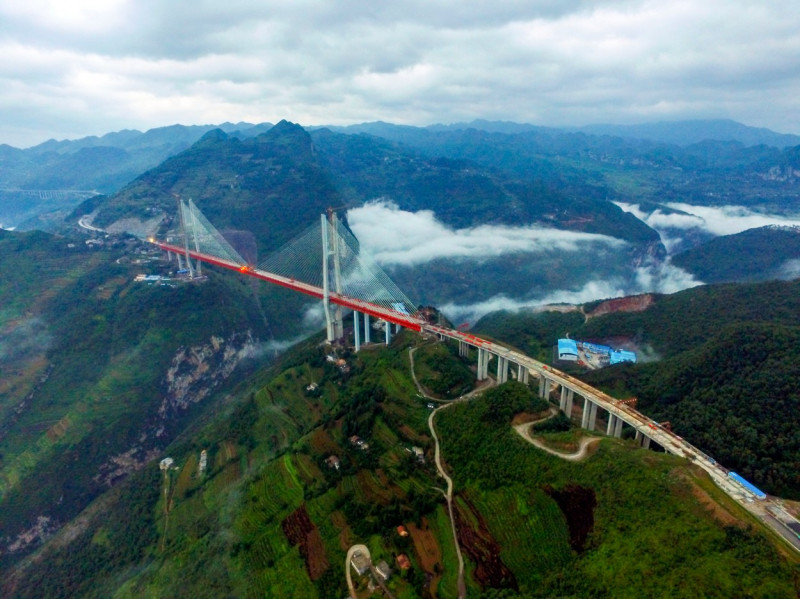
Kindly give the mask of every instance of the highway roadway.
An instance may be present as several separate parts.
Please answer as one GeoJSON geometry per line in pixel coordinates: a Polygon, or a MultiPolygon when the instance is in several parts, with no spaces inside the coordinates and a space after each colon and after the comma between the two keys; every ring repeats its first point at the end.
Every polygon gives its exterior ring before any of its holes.
{"type": "Polygon", "coordinates": [[[631,407],[569,375],[513,350],[467,333],[432,325],[426,324],[422,326],[422,332],[446,337],[467,343],[522,366],[532,372],[576,393],[614,415],[641,433],[657,443],[667,452],[687,459],[706,471],[717,486],[748,511],[763,522],[796,550],[800,550],[800,545],[795,538],[789,538],[786,527],[779,523],[766,512],[766,508],[773,500],[760,501],[749,491],[728,477],[728,471],[702,451],[631,407]]]}
{"type": "MultiPolygon", "coordinates": [[[[432,325],[417,317],[406,314],[363,300],[330,292],[329,297],[331,303],[359,311],[418,332],[450,338],[484,350],[522,366],[531,372],[576,393],[617,417],[663,447],[665,451],[688,459],[707,472],[717,486],[785,539],[785,529],[781,524],[776,528],[774,519],[765,517],[764,509],[754,507],[756,503],[751,492],[729,478],[727,471],[703,452],[672,432],[665,429],[643,414],[600,391],[565,373],[503,346],[460,331],[432,325]]],[[[194,258],[251,276],[321,299],[324,293],[321,288],[279,275],[236,263],[227,259],[189,250],[188,254],[194,258]]],[[[187,253],[184,248],[150,240],[164,251],[187,253]]],[[[793,541],[790,546],[797,548],[793,541]]]]}

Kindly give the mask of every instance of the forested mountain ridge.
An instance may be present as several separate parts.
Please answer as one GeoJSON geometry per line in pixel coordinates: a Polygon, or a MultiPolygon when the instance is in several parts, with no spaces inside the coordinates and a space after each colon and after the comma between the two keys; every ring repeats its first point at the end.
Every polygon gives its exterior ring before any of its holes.
{"type": "Polygon", "coordinates": [[[220,228],[230,225],[242,228],[244,222],[252,222],[250,230],[259,238],[298,230],[291,221],[280,227],[260,223],[267,211],[285,218],[291,215],[267,202],[290,202],[294,208],[320,210],[330,206],[356,206],[377,198],[387,198],[406,210],[431,210],[445,223],[456,228],[479,225],[542,222],[563,228],[610,235],[633,242],[658,243],[658,235],[639,220],[599,197],[573,194],[529,177],[521,180],[483,169],[468,160],[424,159],[401,147],[376,138],[336,134],[323,130],[307,133],[300,126],[285,122],[254,138],[242,139],[211,131],[191,148],[141,176],[100,206],[96,222],[102,227],[131,214],[144,218],[156,211],[173,213],[174,193],[191,198],[220,228]]]}
{"type": "MultiPolygon", "coordinates": [[[[72,527],[1,578],[3,592],[18,597],[235,597],[276,596],[335,598],[345,595],[346,550],[354,543],[367,543],[374,561],[386,560],[392,569],[387,584],[398,597],[457,597],[458,566],[446,506],[438,493],[427,409],[411,379],[408,346],[415,346],[421,374],[466,367],[454,347],[426,342],[406,331],[388,348],[378,346],[355,355],[318,344],[320,336],[288,352],[276,366],[242,379],[232,393],[235,398],[216,415],[191,428],[166,449],[175,466],[161,472],[154,461],[90,507],[72,527]],[[343,355],[349,369],[339,368],[325,355],[343,355]],[[399,555],[407,558],[410,568],[400,567],[399,555]],[[411,446],[421,449],[423,458],[416,458],[411,446]]],[[[575,464],[540,452],[511,430],[511,416],[521,411],[538,412],[547,406],[514,381],[439,412],[435,420],[448,468],[455,480],[454,510],[466,567],[465,584],[468,594],[521,598],[620,595],[792,597],[798,568],[792,560],[781,555],[736,506],[680,459],[635,449],[632,443],[606,440],[586,462],[575,464]],[[642,545],[660,548],[642,553],[642,545]]]]}
{"type": "Polygon", "coordinates": [[[38,232],[1,232],[0,237],[0,333],[0,546],[0,563],[7,564],[34,549],[118,481],[151,462],[190,420],[200,415],[211,398],[225,388],[232,371],[257,355],[258,341],[270,339],[256,296],[239,280],[210,273],[206,283],[194,285],[171,280],[154,282],[134,281],[136,273],[168,274],[170,266],[158,263],[158,253],[133,239],[106,240],[102,249],[88,247],[82,238],[61,238],[38,232]]]}
{"type": "MultiPolygon", "coordinates": [[[[475,330],[504,340],[525,350],[547,356],[556,338],[564,336],[636,349],[642,364],[620,365],[589,373],[581,372],[579,377],[619,398],[638,397],[640,411],[656,419],[671,421],[674,431],[769,492],[800,499],[800,482],[795,474],[800,463],[800,422],[797,417],[800,406],[800,391],[796,383],[800,374],[796,343],[800,298],[800,281],[747,284],[708,285],[665,296],[655,296],[651,305],[644,311],[606,314],[585,321],[581,312],[530,314],[497,313],[486,317],[475,330]]],[[[589,314],[593,305],[587,305],[582,310],[589,314]]]]}
{"type": "Polygon", "coordinates": [[[717,237],[699,246],[674,255],[672,259],[673,264],[693,274],[698,278],[708,283],[794,278],[800,271],[800,228],[794,227],[772,225],[748,230],[737,234],[717,237]]]}
{"type": "MultiPolygon", "coordinates": [[[[206,132],[218,126],[189,126],[176,125],[148,130],[143,132],[127,130],[69,141],[51,140],[24,150],[0,145],[0,225],[27,229],[48,228],[57,229],[61,220],[83,199],[95,193],[108,194],[116,191],[141,173],[190,146],[206,132]]],[[[237,125],[225,124],[219,126],[227,131],[239,130],[237,125]]]]}
{"type": "MultiPolygon", "coordinates": [[[[478,122],[445,126],[413,127],[374,122],[350,127],[330,127],[331,131],[344,132],[353,137],[360,134],[414,148],[428,158],[467,160],[483,167],[502,170],[524,180],[535,179],[566,191],[567,196],[637,202],[689,201],[696,204],[743,204],[781,209],[798,209],[796,183],[800,165],[792,136],[782,136],[733,123],[715,122],[669,123],[672,131],[684,130],[694,141],[680,145],[634,133],[627,135],[596,134],[522,124],[478,122]]],[[[1,145],[0,187],[5,195],[15,190],[79,189],[111,194],[140,174],[188,147],[214,127],[245,141],[269,130],[272,124],[226,123],[219,125],[162,127],[145,132],[125,131],[71,141],[51,141],[23,150],[1,145]]],[[[46,211],[63,213],[80,201],[75,197],[64,197],[54,203],[52,198],[16,194],[0,197],[0,222],[8,226],[46,211]]],[[[308,127],[313,136],[325,128],[308,127]]]]}

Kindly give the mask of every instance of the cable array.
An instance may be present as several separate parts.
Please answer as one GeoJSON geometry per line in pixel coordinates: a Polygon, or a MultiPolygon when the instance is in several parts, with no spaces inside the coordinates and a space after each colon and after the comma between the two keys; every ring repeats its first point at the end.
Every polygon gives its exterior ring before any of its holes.
{"type": "MultiPolygon", "coordinates": [[[[414,305],[375,262],[360,252],[360,243],[334,214],[332,222],[327,221],[329,245],[328,256],[329,289],[346,296],[376,304],[388,309],[411,315],[417,310],[414,305]],[[332,249],[336,244],[339,262],[339,285],[337,289],[336,270],[332,249]]],[[[307,229],[291,241],[259,263],[259,269],[323,288],[323,254],[321,221],[307,229]]]]}
{"type": "MultiPolygon", "coordinates": [[[[361,253],[360,243],[350,230],[334,215],[324,223],[327,228],[328,250],[323,252],[322,219],[308,228],[258,264],[257,269],[318,287],[323,289],[323,253],[328,261],[328,287],[331,292],[378,305],[386,309],[410,315],[416,311],[414,304],[408,298],[370,257],[361,253]]],[[[190,249],[243,265],[247,263],[213,226],[190,199],[188,203],[180,202],[190,249]]]]}
{"type": "Polygon", "coordinates": [[[191,249],[236,263],[244,266],[246,262],[207,219],[190,199],[188,204],[182,201],[180,203],[186,230],[188,243],[191,249]]]}

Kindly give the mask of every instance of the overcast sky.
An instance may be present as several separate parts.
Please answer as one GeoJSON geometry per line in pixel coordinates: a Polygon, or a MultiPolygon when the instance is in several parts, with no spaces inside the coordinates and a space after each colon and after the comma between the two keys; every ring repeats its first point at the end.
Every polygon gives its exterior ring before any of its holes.
{"type": "Polygon", "coordinates": [[[407,0],[403,2],[270,0],[0,0],[0,142],[23,148],[50,139],[75,138],[128,128],[145,129],[177,123],[274,122],[284,118],[304,125],[357,123],[377,120],[416,125],[459,122],[480,118],[557,126],[596,123],[629,123],[690,118],[727,118],[788,133],[800,133],[800,13],[796,0],[743,1],[737,0],[646,1],[630,0],[499,0],[475,2],[448,0],[407,0]]]}

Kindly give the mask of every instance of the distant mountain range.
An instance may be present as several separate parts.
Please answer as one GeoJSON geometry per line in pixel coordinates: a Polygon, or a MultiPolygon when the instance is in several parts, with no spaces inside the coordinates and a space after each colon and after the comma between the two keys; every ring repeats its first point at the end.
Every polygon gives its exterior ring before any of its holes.
{"type": "MultiPolygon", "coordinates": [[[[308,132],[330,131],[355,135],[367,135],[412,148],[430,158],[442,157],[470,161],[492,168],[499,168],[525,178],[536,178],[560,184],[578,181],[623,190],[626,194],[651,189],[654,168],[663,179],[664,169],[677,169],[688,174],[693,187],[678,191],[673,177],[658,183],[663,187],[641,199],[660,202],[677,193],[693,195],[697,182],[714,189],[716,201],[748,203],[765,195],[758,190],[749,197],[750,182],[742,182],[741,177],[770,177],[775,181],[795,177],[799,150],[783,150],[800,144],[800,137],[752,127],[725,120],[687,121],[626,126],[597,125],[575,129],[561,129],[506,122],[478,120],[468,123],[415,127],[379,122],[340,127],[307,127],[308,132]],[[632,169],[639,182],[632,189],[629,182],[632,169]],[[725,171],[723,180],[715,180],[718,172],[725,171]],[[730,169],[735,169],[734,181],[730,179],[730,169]]],[[[52,228],[53,222],[91,193],[112,194],[141,174],[185,150],[214,128],[240,140],[254,138],[272,128],[272,123],[253,124],[243,122],[190,126],[176,125],[143,131],[127,130],[74,140],[51,140],[24,150],[0,144],[0,227],[52,228]]],[[[709,197],[703,190],[693,200],[709,197]]]]}
{"type": "MultiPolygon", "coordinates": [[[[26,151],[0,146],[0,175],[8,191],[0,195],[0,214],[25,215],[29,229],[49,224],[60,233],[0,231],[0,593],[13,597],[265,596],[343,597],[346,592],[341,568],[349,545],[368,542],[376,561],[406,554],[414,567],[388,581],[399,597],[456,596],[458,566],[446,508],[438,492],[428,409],[412,377],[409,346],[417,345],[415,373],[425,386],[455,397],[474,382],[473,362],[458,357],[458,350],[402,331],[388,349],[377,343],[367,352],[325,345],[318,334],[265,369],[279,341],[314,330],[313,311],[300,295],[209,268],[206,281],[179,282],[159,251],[137,238],[102,231],[165,233],[175,229],[176,198],[193,199],[215,225],[250,249],[253,262],[306,230],[327,209],[363,209],[379,197],[392,206],[396,225],[423,214],[434,232],[469,247],[475,230],[491,241],[475,254],[394,266],[391,277],[420,302],[480,302],[502,291],[508,299],[540,298],[555,289],[616,293],[667,261],[658,232],[613,202],[652,214],[666,202],[744,205],[767,211],[799,211],[800,150],[725,140],[676,143],[503,123],[419,128],[377,123],[344,128],[309,128],[283,121],[277,124],[176,127],[46,144],[26,151]],[[489,251],[523,226],[549,236],[543,248],[493,255],[489,251]],[[558,242],[589,233],[605,240],[584,246],[558,242]],[[99,232],[78,227],[77,220],[89,214],[99,232]],[[141,281],[141,273],[164,275],[168,280],[141,281]],[[85,199],[65,191],[105,191],[85,199]],[[354,434],[370,445],[367,452],[351,440],[354,434]],[[396,533],[402,523],[412,538],[396,533]]],[[[794,596],[793,566],[712,486],[678,458],[644,451],[627,440],[606,440],[580,465],[550,457],[521,441],[509,425],[512,413],[544,409],[514,381],[437,414],[436,421],[456,493],[454,503],[469,597],[598,596],[626,587],[644,596],[683,596],[691,579],[697,596],[794,596]]],[[[636,346],[659,363],[618,366],[594,373],[593,382],[618,398],[638,397],[641,409],[770,491],[798,499],[797,395],[800,281],[713,285],[648,298],[643,311],[597,315],[590,305],[553,312],[493,313],[479,330],[536,357],[550,359],[554,339],[563,334],[636,346]]],[[[797,230],[768,227],[714,240],[675,256],[673,262],[705,280],[747,279],[790,270],[799,249],[797,230]]],[[[553,436],[556,444],[576,443],[579,434],[553,436]]]]}
{"type": "Polygon", "coordinates": [[[581,127],[574,130],[593,135],[607,135],[639,139],[647,139],[684,146],[710,140],[738,142],[746,146],[764,145],[780,148],[800,145],[800,136],[775,132],[765,128],[751,127],[729,119],[712,119],[669,122],[646,123],[634,125],[622,125],[600,124],[581,127]]]}

